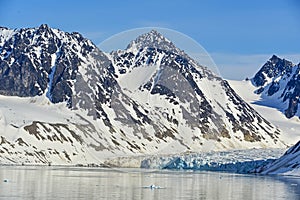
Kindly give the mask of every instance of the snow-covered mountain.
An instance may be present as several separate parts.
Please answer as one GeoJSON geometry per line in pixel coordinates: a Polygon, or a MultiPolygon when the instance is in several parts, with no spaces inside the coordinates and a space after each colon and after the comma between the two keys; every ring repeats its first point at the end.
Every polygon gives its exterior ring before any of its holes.
{"type": "Polygon", "coordinates": [[[1,28],[0,53],[1,57],[0,68],[0,88],[1,100],[2,111],[1,116],[2,126],[1,130],[2,140],[2,153],[1,160],[6,161],[17,162],[40,162],[45,163],[49,162],[68,163],[76,162],[85,163],[95,160],[88,149],[112,152],[116,145],[108,137],[104,141],[105,131],[112,126],[103,107],[111,101],[112,93],[118,90],[118,85],[113,76],[114,72],[111,63],[103,53],[93,44],[78,33],[66,33],[56,29],[51,29],[46,25],[42,25],[38,28],[14,30],[1,28]],[[63,109],[58,103],[62,104],[70,109],[63,109]],[[38,102],[43,102],[42,108],[38,102]],[[50,117],[54,112],[56,117],[50,117]],[[15,98],[11,96],[16,96],[24,98],[15,98]],[[64,112],[55,112],[62,109],[64,112]],[[17,143],[20,139],[23,143],[17,143]],[[25,150],[19,146],[25,146],[25,150]]]}
{"type": "Polygon", "coordinates": [[[239,95],[256,110],[269,121],[281,130],[285,142],[290,146],[294,145],[300,138],[299,130],[300,130],[298,103],[299,91],[299,64],[295,65],[291,62],[273,55],[251,79],[242,81],[235,81],[229,80],[230,84],[239,95]]]}
{"type": "Polygon", "coordinates": [[[261,116],[235,93],[228,83],[192,59],[170,41],[155,31],[142,35],[128,45],[127,49],[107,54],[98,49],[90,40],[84,38],[78,33],[68,33],[42,25],[40,27],[16,30],[0,28],[0,131],[1,138],[0,147],[0,163],[38,163],[73,164],[100,163],[104,159],[114,156],[128,156],[191,151],[196,152],[208,150],[260,147],[285,147],[279,130],[261,116]]]}
{"type": "Polygon", "coordinates": [[[271,107],[275,107],[283,112],[287,118],[291,118],[295,116],[300,117],[300,111],[298,108],[300,93],[300,74],[299,76],[300,68],[300,62],[297,66],[291,62],[273,55],[262,67],[255,75],[252,79],[253,85],[257,87],[256,93],[261,95],[263,100],[263,101],[260,103],[271,107]]]}
{"type": "Polygon", "coordinates": [[[300,133],[299,135],[300,125],[299,121],[300,113],[298,107],[300,90],[299,85],[300,75],[299,77],[300,64],[296,65],[291,62],[273,55],[262,67],[251,80],[243,81],[229,81],[231,86],[249,103],[260,113],[283,131],[282,135],[286,138],[285,140],[287,144],[294,144],[283,156],[268,164],[257,168],[254,172],[265,174],[271,174],[294,175],[299,176],[300,172],[300,160],[299,141],[296,145],[295,143],[300,140],[300,133]]]}
{"type": "Polygon", "coordinates": [[[247,144],[251,146],[255,143],[264,143],[269,146],[270,139],[276,143],[279,134],[278,130],[263,118],[237,95],[228,84],[227,82],[214,74],[208,69],[198,63],[179,49],[170,41],[154,30],[139,37],[128,45],[127,49],[110,53],[120,85],[125,93],[139,103],[146,106],[150,110],[156,110],[161,117],[160,121],[164,121],[165,124],[169,123],[173,130],[179,133],[189,132],[193,135],[187,135],[186,140],[190,140],[190,144],[198,148],[198,143],[203,144],[208,139],[219,141],[215,146],[226,147],[241,147],[247,144]]]}

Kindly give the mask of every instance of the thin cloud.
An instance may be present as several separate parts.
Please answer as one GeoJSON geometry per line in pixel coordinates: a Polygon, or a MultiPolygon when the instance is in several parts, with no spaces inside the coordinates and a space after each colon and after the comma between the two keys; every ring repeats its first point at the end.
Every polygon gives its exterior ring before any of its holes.
{"type": "MultiPolygon", "coordinates": [[[[244,55],[236,54],[216,53],[212,53],[210,54],[216,64],[221,76],[226,79],[238,80],[242,80],[248,77],[250,78],[254,76],[254,75],[262,66],[265,62],[271,58],[272,54],[254,54],[244,55]]],[[[300,54],[293,53],[295,54],[275,54],[279,57],[291,61],[295,64],[298,64],[300,61],[300,54]]]]}
{"type": "Polygon", "coordinates": [[[168,28],[172,28],[172,26],[170,25],[171,24],[163,21],[151,21],[141,20],[137,22],[137,27],[155,27],[168,28]]]}

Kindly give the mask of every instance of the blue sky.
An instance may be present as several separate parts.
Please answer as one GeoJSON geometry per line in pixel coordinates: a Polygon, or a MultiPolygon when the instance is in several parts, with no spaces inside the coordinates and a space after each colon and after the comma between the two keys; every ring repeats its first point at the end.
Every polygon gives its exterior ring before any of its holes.
{"type": "Polygon", "coordinates": [[[77,31],[97,44],[117,33],[130,29],[144,27],[162,27],[176,30],[189,36],[201,44],[212,57],[217,65],[222,76],[231,79],[243,79],[247,76],[251,77],[267,59],[274,54],[291,60],[296,63],[300,63],[300,3],[296,0],[269,0],[235,1],[231,0],[225,1],[179,0],[165,1],[161,0],[143,1],[132,0],[124,1],[90,1],[34,0],[0,0],[0,26],[11,28],[35,27],[45,23],[54,28],[69,32],[77,31]]]}

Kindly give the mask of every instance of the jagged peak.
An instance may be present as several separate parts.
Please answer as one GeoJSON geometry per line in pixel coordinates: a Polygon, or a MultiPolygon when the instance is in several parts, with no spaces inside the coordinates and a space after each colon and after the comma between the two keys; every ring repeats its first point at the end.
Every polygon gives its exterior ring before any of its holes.
{"type": "Polygon", "coordinates": [[[273,54],[271,58],[269,60],[272,62],[276,61],[275,62],[279,60],[280,60],[282,59],[277,56],[278,55],[273,54]]]}
{"type": "Polygon", "coordinates": [[[49,29],[49,26],[46,24],[41,24],[39,27],[39,29],[49,29]]]}
{"type": "Polygon", "coordinates": [[[39,26],[40,27],[35,28],[38,34],[46,33],[47,34],[51,34],[49,36],[53,35],[54,33],[53,34],[53,29],[51,28],[46,24],[43,24],[39,26]]]}
{"type": "Polygon", "coordinates": [[[273,54],[270,59],[272,60],[273,59],[280,59],[280,57],[274,54],[273,54]]]}
{"type": "Polygon", "coordinates": [[[271,55],[273,56],[269,59],[269,63],[270,61],[273,65],[271,66],[276,67],[277,67],[277,63],[280,63],[285,62],[289,63],[291,61],[288,61],[279,57],[278,56],[274,54],[275,55],[271,55]]]}
{"type": "Polygon", "coordinates": [[[137,50],[144,48],[155,48],[165,50],[171,50],[176,52],[180,51],[173,43],[162,34],[156,30],[154,29],[150,30],[152,31],[146,33],[139,36],[134,40],[130,42],[130,43],[127,47],[127,49],[133,49],[133,48],[137,50]]]}
{"type": "Polygon", "coordinates": [[[83,42],[81,41],[87,42],[89,46],[97,47],[90,41],[90,40],[86,38],[80,33],[76,31],[72,32],[69,32],[63,31],[59,29],[50,27],[48,24],[41,24],[41,25],[36,27],[30,28],[24,28],[12,30],[8,28],[4,27],[0,27],[0,32],[1,30],[8,31],[13,31],[17,33],[18,34],[24,34],[29,31],[32,32],[29,34],[38,35],[44,35],[44,37],[50,38],[54,38],[58,37],[60,39],[64,40],[68,37],[71,37],[75,39],[79,42],[83,42]]]}
{"type": "Polygon", "coordinates": [[[51,28],[46,24],[41,24],[40,26],[31,28],[21,28],[13,29],[6,27],[0,26],[0,30],[14,31],[19,32],[30,30],[37,30],[42,31],[49,30],[53,29],[51,28]]]}
{"type": "Polygon", "coordinates": [[[52,28],[46,24],[41,24],[39,27],[35,28],[38,32],[43,33],[43,32],[51,34],[48,36],[51,37],[51,35],[55,35],[55,32],[64,35],[72,36],[72,37],[76,38],[76,40],[80,42],[81,41],[89,41],[89,45],[91,45],[95,46],[90,40],[86,38],[80,33],[76,31],[74,32],[70,32],[72,33],[63,31],[59,30],[61,29],[52,28]]]}
{"type": "MultiPolygon", "coordinates": [[[[292,70],[295,65],[290,61],[281,58],[275,55],[272,55],[272,56],[260,69],[255,75],[252,79],[252,82],[255,87],[264,86],[267,84],[271,83],[277,78],[284,75],[285,76],[290,76],[293,70],[292,70]]],[[[260,92],[256,91],[260,93],[264,90],[260,88],[260,92]]],[[[278,82],[278,81],[279,80],[275,81],[278,82]]]]}
{"type": "Polygon", "coordinates": [[[156,30],[154,29],[151,30],[151,31],[143,35],[148,36],[152,36],[162,38],[164,38],[164,36],[156,30]]]}
{"type": "Polygon", "coordinates": [[[269,62],[271,62],[275,68],[276,66],[276,64],[279,63],[284,63],[284,65],[292,66],[293,64],[292,62],[283,58],[283,59],[274,54],[269,60],[269,62]]]}

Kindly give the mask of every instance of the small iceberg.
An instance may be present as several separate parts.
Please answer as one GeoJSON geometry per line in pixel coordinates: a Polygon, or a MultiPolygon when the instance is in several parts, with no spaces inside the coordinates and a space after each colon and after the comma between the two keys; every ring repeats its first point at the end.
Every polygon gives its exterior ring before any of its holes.
{"type": "Polygon", "coordinates": [[[156,189],[162,189],[164,188],[153,184],[152,185],[143,187],[143,188],[156,189]]]}

